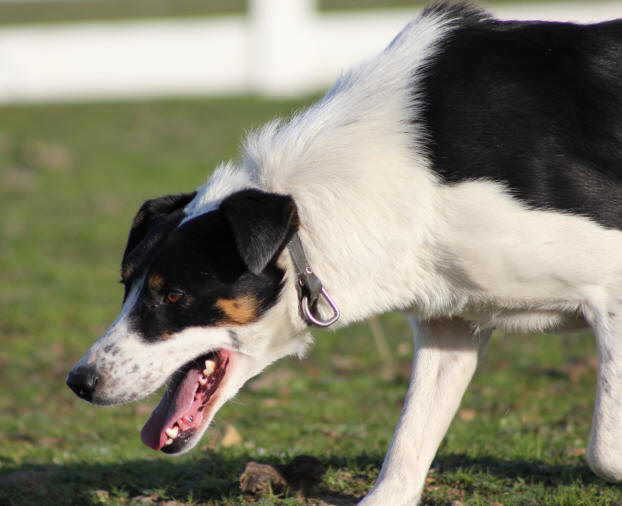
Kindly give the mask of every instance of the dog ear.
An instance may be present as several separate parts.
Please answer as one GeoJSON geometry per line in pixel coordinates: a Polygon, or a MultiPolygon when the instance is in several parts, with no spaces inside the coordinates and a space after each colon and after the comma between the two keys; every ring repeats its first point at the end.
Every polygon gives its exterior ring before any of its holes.
{"type": "Polygon", "coordinates": [[[241,191],[230,196],[221,203],[220,208],[233,233],[238,250],[243,261],[250,271],[255,274],[261,273],[271,260],[281,251],[293,234],[297,231],[299,224],[297,209],[294,200],[290,196],[264,192],[259,190],[250,189],[241,191]]]}
{"type": "Polygon", "coordinates": [[[150,231],[162,224],[170,215],[184,208],[195,196],[197,192],[185,194],[170,195],[157,198],[146,201],[141,207],[134,218],[130,231],[122,262],[125,263],[130,253],[136,249],[139,244],[143,241],[150,231]]]}

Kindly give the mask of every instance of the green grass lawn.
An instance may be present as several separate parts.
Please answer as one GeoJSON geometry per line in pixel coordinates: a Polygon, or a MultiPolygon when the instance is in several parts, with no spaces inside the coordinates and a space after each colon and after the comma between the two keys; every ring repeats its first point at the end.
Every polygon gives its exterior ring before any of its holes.
{"type": "MultiPolygon", "coordinates": [[[[116,316],[122,297],[118,267],[131,218],[145,198],[189,190],[201,185],[219,160],[235,157],[244,131],[278,115],[286,114],[302,104],[240,98],[89,105],[60,105],[0,108],[0,504],[299,504],[297,498],[243,495],[237,479],[249,460],[284,464],[296,455],[311,454],[328,467],[321,484],[312,490],[309,504],[353,504],[373,483],[396,423],[409,376],[412,347],[405,318],[394,313],[380,318],[392,356],[391,368],[382,360],[367,323],[336,332],[317,332],[315,346],[304,361],[284,360],[272,366],[217,415],[216,422],[196,449],[188,455],[171,459],[141,445],[138,432],[158,400],[156,396],[128,406],[105,408],[91,406],[75,397],[64,384],[67,371],[116,316]],[[223,435],[233,427],[242,440],[230,446],[223,445],[223,435]]],[[[585,466],[584,454],[591,416],[595,375],[595,350],[588,334],[570,336],[497,336],[439,452],[428,481],[424,499],[427,504],[494,504],[622,504],[622,489],[595,478],[585,466]]]]}
{"type": "MultiPolygon", "coordinates": [[[[143,19],[153,19],[238,14],[247,10],[247,1],[243,0],[82,0],[47,0],[43,2],[16,2],[0,3],[0,25],[7,24],[92,21],[143,19]]],[[[432,2],[427,0],[318,0],[318,6],[325,11],[378,8],[419,7],[432,2]]],[[[516,3],[518,0],[492,0],[479,3],[486,5],[492,5],[500,3],[516,3]]],[[[543,0],[520,0],[521,3],[529,2],[537,3],[543,0]]],[[[547,0],[564,2],[573,1],[580,2],[585,0],[547,0]]]]}

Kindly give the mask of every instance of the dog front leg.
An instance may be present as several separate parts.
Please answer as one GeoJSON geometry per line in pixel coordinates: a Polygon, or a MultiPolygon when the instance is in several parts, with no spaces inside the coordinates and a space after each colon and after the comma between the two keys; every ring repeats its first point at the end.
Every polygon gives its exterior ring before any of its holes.
{"type": "Polygon", "coordinates": [[[461,319],[438,320],[420,323],[413,319],[415,335],[415,351],[413,369],[407,394],[401,416],[390,447],[375,485],[361,503],[365,506],[380,505],[412,505],[417,503],[423,490],[427,473],[440,443],[446,432],[477,366],[479,357],[490,337],[491,331],[474,332],[468,323],[461,319]]]}
{"type": "Polygon", "coordinates": [[[598,354],[598,364],[597,383],[594,412],[587,453],[587,459],[589,466],[595,474],[611,482],[617,482],[622,481],[622,296],[616,300],[602,301],[598,305],[599,311],[587,316],[594,330],[598,354]]]}

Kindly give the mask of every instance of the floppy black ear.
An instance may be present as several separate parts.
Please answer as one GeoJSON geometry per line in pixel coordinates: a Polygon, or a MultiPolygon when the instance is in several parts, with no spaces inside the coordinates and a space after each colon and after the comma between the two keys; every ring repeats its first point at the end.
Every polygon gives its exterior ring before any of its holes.
{"type": "Polygon", "coordinates": [[[123,257],[123,263],[127,259],[128,255],[138,246],[147,235],[149,231],[162,222],[166,217],[179,210],[184,208],[195,196],[196,192],[193,193],[164,196],[146,201],[141,207],[137,213],[132,223],[127,243],[123,257]]]}
{"type": "Polygon", "coordinates": [[[261,273],[274,256],[281,251],[298,227],[298,218],[297,209],[294,201],[290,196],[264,192],[259,190],[250,189],[238,192],[225,199],[221,204],[220,208],[225,218],[231,227],[240,256],[250,271],[255,274],[261,273]]]}

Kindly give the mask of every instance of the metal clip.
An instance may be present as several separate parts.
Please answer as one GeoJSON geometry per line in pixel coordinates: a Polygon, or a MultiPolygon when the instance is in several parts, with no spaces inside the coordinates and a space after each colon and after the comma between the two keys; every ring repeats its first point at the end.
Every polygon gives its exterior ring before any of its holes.
{"type": "Polygon", "coordinates": [[[306,295],[301,298],[301,308],[304,315],[307,320],[317,326],[325,328],[330,326],[336,322],[340,318],[340,313],[335,303],[329,296],[324,288],[322,287],[319,295],[323,296],[326,301],[330,306],[333,311],[333,315],[327,320],[322,320],[313,315],[309,306],[308,298],[306,295]]]}

